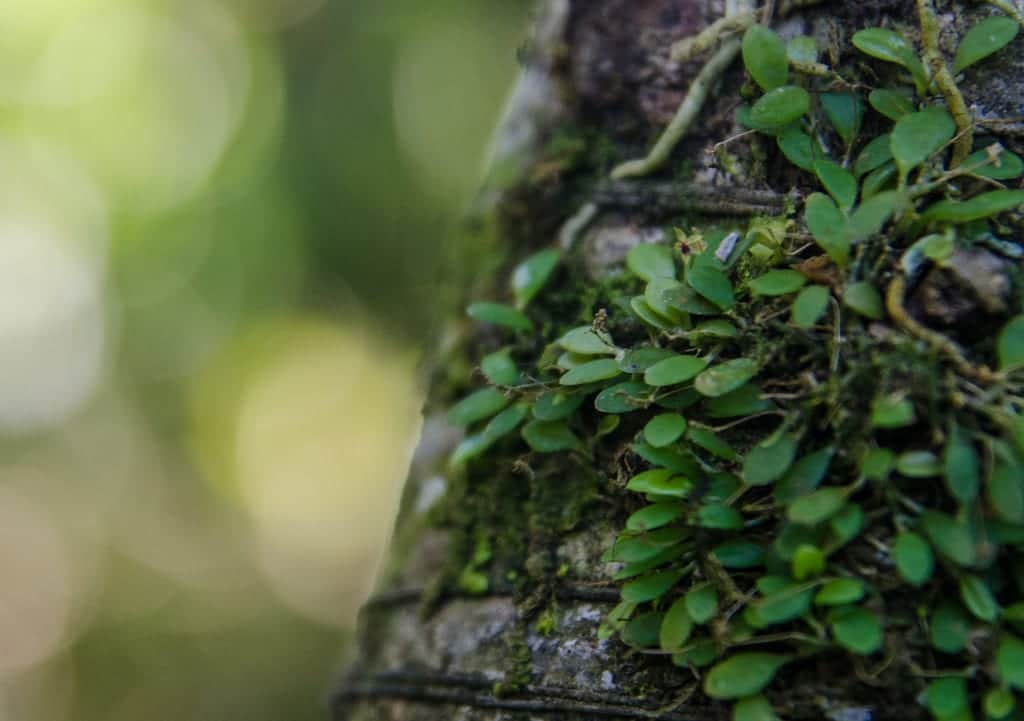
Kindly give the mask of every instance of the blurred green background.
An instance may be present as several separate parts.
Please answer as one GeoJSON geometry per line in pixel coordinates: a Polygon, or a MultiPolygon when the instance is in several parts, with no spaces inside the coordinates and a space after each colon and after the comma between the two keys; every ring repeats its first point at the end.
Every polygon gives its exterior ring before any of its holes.
{"type": "Polygon", "coordinates": [[[416,366],[439,305],[438,261],[479,178],[486,143],[514,74],[529,5],[522,0],[8,0],[0,4],[0,477],[0,720],[5,721],[301,720],[326,718],[326,698],[344,646],[383,551],[418,422],[421,393],[416,366]]]}

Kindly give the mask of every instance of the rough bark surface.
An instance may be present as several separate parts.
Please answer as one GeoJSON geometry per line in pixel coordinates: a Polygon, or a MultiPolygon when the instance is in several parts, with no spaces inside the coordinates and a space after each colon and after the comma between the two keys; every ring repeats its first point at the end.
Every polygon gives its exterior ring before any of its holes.
{"type": "MultiPolygon", "coordinates": [[[[598,623],[619,598],[608,564],[599,561],[623,514],[611,493],[553,532],[516,508],[507,509],[508,532],[521,536],[526,576],[511,577],[500,553],[491,566],[489,591],[476,596],[452,590],[449,562],[454,544],[466,543],[429,519],[450,483],[441,461],[459,438],[438,413],[427,422],[405,495],[389,572],[363,613],[358,647],[332,703],[337,721],[489,721],[557,719],[663,719],[707,721],[729,718],[729,706],[703,701],[693,675],[658,656],[635,655],[615,640],[598,640],[598,623]],[[548,615],[546,625],[535,623],[540,609],[548,615]]],[[[670,45],[722,16],[722,0],[548,0],[539,8],[535,32],[521,77],[496,143],[495,165],[515,163],[519,178],[544,176],[545,182],[490,185],[485,205],[504,220],[505,267],[562,234],[593,279],[620,264],[631,246],[664,238],[663,221],[682,212],[707,217],[779,212],[797,184],[774,156],[742,140],[728,146],[728,166],[710,148],[741,131],[733,121],[745,75],[739,62],[726,75],[703,110],[700,123],[675,150],[672,165],[653,179],[610,183],[596,173],[566,181],[544,164],[542,149],[557,126],[568,121],[617,148],[619,157],[639,156],[671,116],[701,62],[674,64],[667,59],[670,45]],[[563,224],[585,203],[594,202],[597,215],[578,238],[563,224]]],[[[796,717],[857,721],[924,717],[910,690],[892,695],[881,676],[877,687],[851,684],[852,670],[823,656],[818,669],[788,676],[787,706],[796,717]]],[[[1024,53],[1019,42],[996,61],[967,71],[960,85],[978,123],[1019,153],[1024,129],[1024,53]]],[[[851,54],[849,38],[860,27],[883,24],[915,30],[913,2],[871,0],[861,3],[829,2],[784,14],[773,23],[782,35],[810,34],[835,52],[851,54]]],[[[939,4],[947,53],[983,6],[939,4]]],[[[477,358],[491,340],[463,329],[463,358],[477,358]]],[[[521,499],[501,499],[501,504],[543,504],[526,490],[521,499]]],[[[474,493],[498,492],[481,485],[474,493]]]]}

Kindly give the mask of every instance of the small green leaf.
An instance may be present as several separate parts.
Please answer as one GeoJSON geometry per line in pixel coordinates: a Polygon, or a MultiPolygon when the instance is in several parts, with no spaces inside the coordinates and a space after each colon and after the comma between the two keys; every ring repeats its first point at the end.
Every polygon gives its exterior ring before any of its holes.
{"type": "Polygon", "coordinates": [[[739,388],[717,397],[710,398],[705,401],[704,407],[711,418],[728,418],[749,415],[769,410],[774,407],[772,402],[762,397],[762,391],[756,384],[748,383],[739,388]]]}
{"type": "Polygon", "coordinates": [[[897,121],[902,117],[914,111],[914,107],[910,98],[903,93],[889,89],[876,89],[869,94],[869,102],[876,111],[893,121],[897,121]]]}
{"type": "Polygon", "coordinates": [[[742,42],[742,57],[748,73],[763,90],[769,91],[784,85],[788,79],[788,63],[785,45],[780,37],[771,29],[763,25],[753,25],[746,30],[742,42]]]}
{"type": "Polygon", "coordinates": [[[890,145],[893,157],[903,176],[925,161],[930,156],[939,150],[952,138],[956,131],[956,124],[946,110],[933,106],[921,111],[908,114],[897,121],[892,132],[890,145]]]}
{"type": "Polygon", "coordinates": [[[814,326],[827,309],[831,291],[826,286],[818,285],[812,285],[803,288],[794,301],[791,312],[791,321],[796,327],[809,328],[814,326]]]}
{"type": "Polygon", "coordinates": [[[595,331],[592,326],[580,326],[567,332],[558,340],[558,344],[568,352],[586,355],[614,355],[618,350],[607,333],[595,331]]]}
{"type": "Polygon", "coordinates": [[[807,199],[805,206],[805,221],[811,233],[822,248],[835,263],[842,267],[847,264],[851,242],[848,235],[845,217],[831,198],[821,193],[812,193],[807,199]]]}
{"type": "Polygon", "coordinates": [[[961,202],[949,200],[939,201],[928,207],[921,216],[926,220],[930,220],[960,223],[965,223],[993,216],[1005,211],[1014,209],[1024,204],[1024,190],[995,190],[979,194],[966,201],[961,202]]]}
{"type": "Polygon", "coordinates": [[[481,370],[488,381],[495,385],[506,386],[516,385],[520,380],[520,374],[515,362],[511,359],[509,349],[505,349],[489,354],[481,360],[481,370]]]}
{"type": "Polygon", "coordinates": [[[723,310],[727,310],[733,306],[735,301],[732,285],[725,273],[718,269],[709,265],[695,264],[689,270],[686,277],[687,283],[702,296],[709,300],[723,310]]]}
{"type": "Polygon", "coordinates": [[[497,440],[511,432],[524,420],[527,414],[527,404],[516,404],[502,411],[492,418],[480,433],[467,436],[458,445],[452,453],[450,461],[454,465],[459,465],[482,454],[494,444],[497,440]]]}
{"type": "Polygon", "coordinates": [[[926,703],[929,709],[937,718],[944,719],[951,717],[967,709],[968,701],[966,678],[958,677],[947,677],[932,681],[928,686],[925,692],[926,703]]]}
{"type": "Polygon", "coordinates": [[[1009,321],[999,334],[997,342],[997,352],[1000,371],[1015,370],[1024,365],[1024,315],[1018,315],[1009,321]]]}
{"type": "Polygon", "coordinates": [[[929,451],[907,451],[896,458],[896,470],[905,476],[912,478],[926,478],[941,475],[943,468],[937,456],[929,451]]]}
{"type": "Polygon", "coordinates": [[[659,572],[627,583],[623,586],[621,593],[622,600],[629,602],[639,603],[653,600],[662,596],[676,584],[684,575],[682,571],[672,570],[659,572]]]}
{"type": "Polygon", "coordinates": [[[884,315],[884,305],[880,292],[871,284],[865,281],[860,281],[847,286],[843,294],[843,304],[863,316],[879,321],[884,315]]]}
{"type": "Polygon", "coordinates": [[[966,574],[960,578],[959,586],[961,598],[968,609],[974,616],[983,621],[992,622],[997,618],[999,610],[998,605],[991,591],[985,582],[977,576],[970,574],[966,574]]]}
{"type": "Polygon", "coordinates": [[[713,432],[705,428],[697,427],[692,427],[687,430],[686,436],[686,440],[720,458],[727,460],[738,460],[738,455],[732,447],[717,435],[713,432]]]}
{"type": "Polygon", "coordinates": [[[644,435],[647,441],[651,446],[658,447],[666,446],[676,441],[687,429],[687,420],[679,414],[671,413],[665,413],[654,417],[647,423],[644,429],[644,435]]]}
{"type": "Polygon", "coordinates": [[[789,125],[784,128],[777,138],[777,145],[789,161],[798,167],[809,172],[814,172],[815,147],[813,139],[794,125],[789,125]]]}
{"type": "Polygon", "coordinates": [[[838,512],[847,501],[848,493],[847,489],[840,487],[827,487],[796,499],[787,507],[787,517],[791,522],[812,526],[827,520],[838,512]]]}
{"type": "Polygon", "coordinates": [[[847,146],[851,144],[859,131],[863,114],[863,106],[861,101],[854,93],[840,92],[822,93],[819,97],[820,103],[833,127],[847,146]]]}
{"type": "Polygon", "coordinates": [[[532,409],[533,416],[539,420],[548,421],[561,420],[568,417],[578,409],[586,396],[582,393],[576,393],[557,391],[546,391],[534,403],[532,409]]]}
{"type": "Polygon", "coordinates": [[[757,445],[748,452],[744,460],[743,473],[744,481],[749,485],[767,485],[780,478],[792,465],[798,446],[798,440],[790,436],[784,436],[777,438],[769,437],[768,442],[763,442],[757,445]]]}
{"type": "Polygon", "coordinates": [[[719,544],[710,552],[724,568],[733,569],[746,569],[753,568],[763,565],[765,554],[764,547],[743,539],[732,539],[719,544]]]}
{"type": "Polygon", "coordinates": [[[958,73],[969,66],[976,63],[1001,49],[1010,43],[1016,36],[1019,30],[1018,22],[1013,19],[1003,16],[995,15],[982,20],[969,29],[961,41],[956,53],[953,64],[953,72],[958,73]]]}
{"type": "Polygon", "coordinates": [[[684,600],[688,614],[695,624],[706,624],[716,616],[718,608],[718,594],[714,586],[706,582],[693,587],[685,595],[684,600]]]}
{"type": "Polygon", "coordinates": [[[639,648],[649,648],[658,646],[660,628],[664,614],[657,612],[649,612],[634,617],[621,631],[620,638],[627,645],[639,648]]]}
{"type": "Polygon", "coordinates": [[[758,621],[764,625],[772,625],[786,623],[804,615],[810,608],[814,590],[803,585],[790,584],[787,580],[784,584],[772,590],[761,589],[766,595],[751,607],[758,621]]]}
{"type": "Polygon", "coordinates": [[[904,195],[896,191],[888,191],[874,194],[867,198],[851,213],[847,226],[847,231],[850,243],[855,243],[865,240],[880,232],[884,225],[904,201],[904,195]]]}
{"type": "Polygon", "coordinates": [[[803,457],[791,466],[785,474],[776,484],[773,494],[778,503],[787,504],[799,497],[807,495],[816,489],[826,474],[834,454],[834,448],[826,447],[803,457]]]}
{"type": "Polygon", "coordinates": [[[1017,524],[1024,523],[1024,470],[1018,462],[1009,463],[1004,460],[997,460],[987,482],[987,495],[990,507],[998,517],[1007,522],[1017,524]]]}
{"type": "Polygon", "coordinates": [[[864,582],[856,578],[839,578],[825,583],[816,594],[814,598],[815,605],[824,606],[835,606],[855,603],[863,598],[865,591],[864,582]]]}
{"type": "Polygon", "coordinates": [[[929,510],[924,512],[921,517],[921,526],[926,535],[936,549],[943,555],[960,565],[969,565],[974,562],[976,555],[974,543],[968,528],[961,523],[946,514],[936,511],[929,510]]]}
{"type": "Polygon", "coordinates": [[[870,480],[885,480],[888,476],[895,464],[895,456],[891,450],[883,448],[874,448],[867,452],[861,461],[861,474],[866,478],[870,480]]]}
{"type": "Polygon", "coordinates": [[[522,428],[522,436],[531,449],[537,452],[546,453],[579,449],[581,445],[579,438],[561,421],[543,421],[533,420],[522,428]]]}
{"type": "Polygon", "coordinates": [[[676,448],[655,448],[644,442],[634,444],[633,451],[642,458],[653,466],[670,470],[675,473],[684,475],[690,478],[698,478],[702,474],[701,467],[692,454],[682,452],[676,448]]]}
{"type": "Polygon", "coordinates": [[[569,386],[582,385],[613,378],[620,375],[621,371],[616,360],[608,358],[590,361],[574,368],[565,373],[559,380],[560,385],[569,386]]]}
{"type": "Polygon", "coordinates": [[[915,424],[916,418],[913,403],[898,393],[876,397],[872,403],[871,410],[871,423],[873,427],[890,429],[906,427],[915,424]]]}
{"type": "Polygon", "coordinates": [[[960,653],[966,646],[970,625],[969,619],[957,604],[951,601],[946,601],[939,605],[932,617],[930,627],[930,637],[933,647],[945,653],[960,653]]]}
{"type": "Polygon", "coordinates": [[[601,557],[603,561],[619,561],[629,563],[643,562],[662,554],[666,549],[676,545],[686,538],[687,532],[683,529],[676,527],[660,529],[647,533],[640,537],[620,539],[601,557]]]}
{"type": "Polygon", "coordinates": [[[791,572],[794,580],[801,581],[821,575],[825,569],[825,556],[821,549],[809,544],[802,544],[796,550],[791,561],[791,572]]]}
{"type": "Polygon", "coordinates": [[[900,35],[890,30],[881,28],[867,28],[854,34],[852,40],[853,44],[864,53],[876,58],[901,65],[911,72],[919,93],[923,93],[928,83],[927,75],[912,46],[900,35]]]}
{"type": "Polygon", "coordinates": [[[996,654],[996,666],[1003,683],[1015,689],[1024,690],[1024,642],[1018,638],[1009,634],[1004,634],[1001,639],[996,654]]]}
{"type": "Polygon", "coordinates": [[[905,530],[898,535],[892,549],[892,556],[901,577],[909,583],[915,586],[920,586],[931,578],[934,568],[934,557],[928,544],[918,534],[905,530]]]}
{"type": "Polygon", "coordinates": [[[692,481],[667,469],[654,469],[640,472],[628,482],[626,488],[632,491],[640,493],[652,493],[664,496],[677,497],[681,498],[686,496],[692,491],[693,485],[692,481]]]}
{"type": "Polygon", "coordinates": [[[746,358],[739,358],[718,364],[707,369],[698,375],[695,381],[695,388],[704,396],[716,397],[725,395],[743,385],[757,374],[758,368],[754,360],[746,358]]]}
{"type": "Polygon", "coordinates": [[[474,392],[454,405],[448,412],[447,417],[448,423],[454,426],[466,426],[494,415],[500,411],[508,405],[509,399],[500,391],[494,388],[488,387],[474,392]]]}
{"type": "Polygon", "coordinates": [[[806,277],[795,270],[772,270],[748,282],[748,286],[755,294],[763,296],[775,296],[788,294],[798,291],[806,282],[806,277]]]}
{"type": "Polygon", "coordinates": [[[691,338],[709,337],[716,338],[734,338],[738,336],[739,332],[736,326],[723,318],[715,318],[698,324],[688,333],[691,338]]]}
{"type": "Polygon", "coordinates": [[[679,503],[667,502],[661,502],[644,507],[630,515],[626,523],[626,528],[631,531],[642,532],[653,530],[664,526],[682,516],[683,508],[679,503]]]}
{"type": "Polygon", "coordinates": [[[660,330],[668,330],[675,326],[675,322],[661,315],[652,309],[643,296],[635,296],[629,300],[630,309],[635,316],[648,325],[660,330]]]}
{"type": "Polygon", "coordinates": [[[974,174],[984,177],[999,180],[1015,179],[1024,174],[1024,161],[1017,155],[999,146],[999,152],[991,154],[987,148],[976,151],[967,157],[963,162],[961,167],[965,169],[971,169],[974,174]]]}
{"type": "Polygon", "coordinates": [[[667,301],[667,294],[671,291],[684,287],[681,283],[673,279],[661,278],[652,278],[646,285],[643,298],[652,311],[660,317],[669,321],[669,325],[677,325],[683,318],[667,301]]]}
{"type": "Polygon", "coordinates": [[[524,309],[528,304],[546,284],[556,269],[560,259],[560,253],[558,249],[548,248],[532,255],[515,268],[512,275],[511,282],[513,293],[516,300],[516,308],[524,309]]]}
{"type": "Polygon", "coordinates": [[[866,175],[863,180],[861,187],[861,196],[865,201],[877,195],[881,192],[895,180],[897,176],[897,169],[894,161],[888,161],[880,167],[866,175]]]}
{"type": "Polygon", "coordinates": [[[780,127],[788,124],[796,120],[808,112],[810,108],[810,95],[801,87],[790,85],[772,89],[755,102],[750,111],[750,115],[753,122],[759,125],[770,127],[780,127]]]}
{"type": "Polygon", "coordinates": [[[1008,690],[1001,688],[993,688],[986,692],[983,701],[983,708],[987,717],[993,719],[1003,719],[1010,715],[1014,710],[1016,703],[1013,694],[1008,690]]]}
{"type": "Polygon", "coordinates": [[[671,248],[665,245],[646,243],[642,243],[631,248],[628,252],[626,258],[627,267],[637,276],[648,282],[656,278],[676,279],[676,268],[671,248]]]}
{"type": "Polygon", "coordinates": [[[666,613],[661,625],[659,635],[659,644],[662,650],[675,650],[684,646],[692,633],[693,623],[687,611],[684,599],[680,598],[673,603],[666,613]]]}
{"type": "Polygon", "coordinates": [[[611,413],[615,414],[631,412],[645,408],[649,405],[653,389],[643,383],[635,381],[626,381],[604,389],[596,396],[594,404],[596,409],[603,413],[611,413]]]}
{"type": "Polygon", "coordinates": [[[738,701],[735,705],[733,709],[732,721],[780,721],[775,714],[769,701],[762,695],[756,695],[744,698],[738,701]]]}
{"type": "Polygon", "coordinates": [[[675,355],[672,351],[663,348],[647,347],[638,347],[626,351],[619,361],[619,366],[622,371],[628,373],[642,373],[658,362],[675,355]]]}
{"type": "Polygon", "coordinates": [[[779,669],[790,660],[789,656],[765,653],[748,652],[737,654],[726,660],[715,665],[708,673],[704,681],[704,691],[709,697],[717,699],[737,699],[757,694],[769,684],[779,669]]]}
{"type": "Polygon", "coordinates": [[[831,627],[834,638],[839,645],[854,653],[861,655],[868,655],[880,649],[882,644],[883,636],[881,623],[875,614],[865,609],[858,607],[836,608],[831,615],[831,627]]]}
{"type": "Polygon", "coordinates": [[[980,461],[968,435],[959,425],[951,424],[944,453],[944,473],[947,487],[951,493],[961,504],[971,503],[977,496],[980,485],[980,461]]]}
{"type": "Polygon", "coordinates": [[[706,359],[695,356],[677,355],[658,362],[647,369],[644,373],[644,379],[647,384],[654,387],[659,387],[679,384],[692,380],[707,367],[708,363],[706,359]]]}
{"type": "Polygon", "coordinates": [[[710,503],[699,507],[697,513],[697,523],[700,527],[721,530],[739,530],[743,528],[743,517],[737,510],[727,505],[716,503],[710,503]]]}
{"type": "Polygon", "coordinates": [[[864,512],[860,505],[855,503],[848,503],[834,516],[829,521],[829,528],[833,536],[835,548],[841,546],[857,537],[864,528],[864,512]]]}
{"type": "Polygon", "coordinates": [[[859,154],[854,164],[855,174],[858,178],[882,166],[892,158],[890,134],[886,133],[878,136],[868,143],[859,154]]]}
{"type": "Polygon", "coordinates": [[[524,332],[532,331],[533,325],[529,318],[515,308],[502,304],[490,302],[476,302],[467,307],[466,311],[469,316],[479,321],[505,327],[524,332]]]}

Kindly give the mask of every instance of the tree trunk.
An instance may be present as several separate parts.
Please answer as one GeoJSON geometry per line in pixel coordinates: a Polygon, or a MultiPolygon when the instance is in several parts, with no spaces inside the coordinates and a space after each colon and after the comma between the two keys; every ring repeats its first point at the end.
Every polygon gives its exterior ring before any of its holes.
{"type": "MultiPolygon", "coordinates": [[[[574,452],[534,453],[514,434],[462,466],[446,462],[461,434],[445,422],[445,408],[484,382],[474,367],[511,337],[504,332],[458,319],[434,375],[425,428],[407,486],[387,573],[363,611],[357,648],[332,705],[337,721],[552,719],[727,719],[732,704],[709,698],[700,688],[707,671],[623,644],[598,630],[620,598],[622,583],[612,579],[622,566],[601,560],[641,498],[622,485],[646,464],[629,449],[652,411],[609,430],[585,416],[576,431],[590,439],[574,452]]],[[[520,78],[498,134],[492,171],[477,203],[475,223],[489,268],[473,286],[474,299],[505,300],[510,269],[543,247],[562,249],[560,270],[529,309],[538,338],[516,341],[512,357],[538,356],[567,329],[610,316],[619,337],[644,338],[643,325],[609,301],[631,280],[622,268],[628,250],[640,243],[669,243],[671,228],[707,234],[748,229],[752,218],[790,217],[793,261],[823,260],[802,226],[802,201],[818,181],[787,163],[770,136],[746,133],[736,120],[736,106],[759,96],[738,59],[715,83],[696,121],[662,167],[643,178],[608,180],[612,164],[644,153],[671,119],[709,53],[679,64],[668,59],[672,44],[707,27],[725,12],[719,0],[547,0],[540,7],[520,78]]],[[[798,655],[765,691],[779,716],[789,719],[905,719],[929,717],[916,698],[936,669],[971,665],[962,658],[930,654],[908,640],[920,633],[915,603],[926,607],[957,586],[935,579],[918,591],[891,583],[893,524],[871,527],[879,486],[854,490],[868,514],[868,530],[829,562],[869,580],[877,591],[866,604],[885,619],[885,647],[862,658],[829,648],[798,655]]],[[[802,335],[806,358],[847,334],[876,345],[844,351],[849,365],[884,349],[911,347],[939,377],[970,382],[974,368],[993,363],[992,335],[1019,311],[1015,265],[993,251],[980,280],[966,272],[918,278],[906,298],[912,322],[893,318],[828,320],[802,335]],[[922,325],[957,343],[959,358],[925,333],[922,325]]],[[[856,76],[868,88],[887,67],[854,50],[850,38],[860,28],[895,27],[916,44],[919,38],[918,10],[912,1],[874,0],[862,3],[778,4],[770,25],[784,37],[813,35],[828,66],[856,76]]],[[[958,81],[975,124],[976,148],[996,140],[1019,153],[1024,132],[1024,43],[1019,38],[995,56],[965,71],[958,81]]],[[[804,451],[840,444],[828,484],[853,483],[865,433],[832,421],[848,409],[832,407],[816,413],[801,443],[804,451]]],[[[829,402],[848,404],[886,394],[913,399],[919,419],[950,399],[896,383],[920,383],[912,363],[901,371],[872,379],[872,370],[829,402]]],[[[987,5],[940,4],[940,48],[950,60],[967,28],[993,12],[987,5]]],[[[815,362],[795,356],[770,360],[778,404],[793,415],[783,389],[801,390],[815,362]]],[[[876,441],[903,450],[921,445],[940,450],[944,428],[920,422],[876,441]]],[[[749,449],[778,422],[770,420],[723,433],[734,446],[749,449]]],[[[694,577],[681,581],[676,593],[717,576],[703,560],[713,540],[703,539],[694,577]]],[[[737,319],[752,338],[777,326],[773,315],[737,319]]],[[[979,659],[990,659],[996,631],[975,621],[979,659]]],[[[1001,215],[1002,239],[1020,240],[1020,217],[1001,215]]],[[[841,297],[843,279],[829,263],[819,281],[841,297]]],[[[888,241],[883,234],[863,243],[868,258],[888,241]]],[[[870,112],[864,126],[875,133],[884,120],[870,112]]],[[[988,688],[976,675],[971,698],[988,688]]],[[[967,250],[961,268],[979,264],[967,250]]],[[[676,348],[670,333],[656,342],[676,348]]],[[[990,577],[993,564],[975,571],[990,577]]],[[[1015,599],[1003,589],[1003,606],[1015,599]]]]}

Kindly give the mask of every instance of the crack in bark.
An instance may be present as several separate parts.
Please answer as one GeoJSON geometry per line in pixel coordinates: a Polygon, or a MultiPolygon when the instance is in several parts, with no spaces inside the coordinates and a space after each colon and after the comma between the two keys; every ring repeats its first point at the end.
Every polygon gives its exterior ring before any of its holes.
{"type": "Polygon", "coordinates": [[[647,210],[667,214],[683,211],[695,211],[707,214],[730,216],[778,215],[784,212],[788,196],[773,191],[735,188],[724,189],[705,184],[664,181],[612,181],[599,184],[594,190],[593,199],[598,205],[612,207],[647,210]]]}
{"type": "Polygon", "coordinates": [[[458,674],[397,670],[378,673],[366,680],[349,679],[333,697],[332,708],[335,718],[342,718],[350,705],[363,700],[382,699],[403,700],[432,705],[451,705],[550,714],[574,714],[617,719],[647,719],[651,721],[712,721],[723,716],[719,711],[709,705],[698,709],[699,715],[687,715],[646,706],[636,699],[618,694],[606,694],[584,691],[576,688],[528,685],[521,688],[522,698],[507,698],[493,694],[494,681],[481,676],[458,674]]]}

